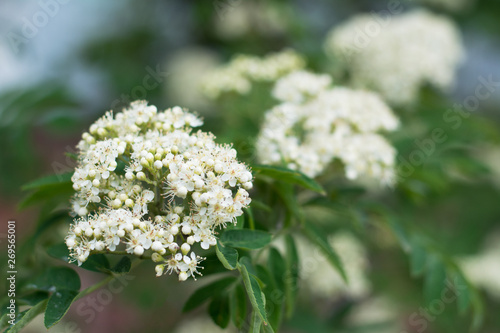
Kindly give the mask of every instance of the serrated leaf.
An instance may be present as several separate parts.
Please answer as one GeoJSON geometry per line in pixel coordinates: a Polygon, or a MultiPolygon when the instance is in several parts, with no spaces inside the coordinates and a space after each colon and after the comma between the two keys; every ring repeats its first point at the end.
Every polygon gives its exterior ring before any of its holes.
{"type": "Polygon", "coordinates": [[[327,258],[331,265],[337,269],[343,280],[347,283],[348,279],[343,264],[340,259],[336,252],[330,244],[327,238],[327,234],[323,232],[318,229],[311,223],[307,223],[303,228],[305,234],[310,241],[318,247],[327,258]]]}
{"type": "Polygon", "coordinates": [[[112,272],[118,274],[125,274],[129,272],[131,268],[131,261],[129,257],[125,256],[123,256],[117,264],[112,268],[111,269],[112,272]]]}
{"type": "Polygon", "coordinates": [[[427,261],[427,269],[425,274],[424,283],[424,299],[426,304],[430,304],[434,300],[441,298],[441,294],[445,287],[446,273],[445,267],[440,259],[435,255],[429,255],[427,261]]]}
{"type": "Polygon", "coordinates": [[[215,324],[224,329],[228,326],[231,314],[231,310],[229,301],[229,297],[226,293],[222,295],[219,295],[213,298],[208,307],[208,312],[215,324]]]}
{"type": "Polygon", "coordinates": [[[323,188],[315,181],[304,174],[298,171],[296,171],[282,167],[266,165],[257,165],[252,167],[252,169],[256,174],[256,176],[261,175],[267,176],[277,180],[289,183],[298,185],[311,190],[324,194],[325,192],[323,188]]]}
{"type": "Polygon", "coordinates": [[[70,290],[79,290],[81,286],[80,279],[77,273],[72,269],[68,267],[50,267],[32,282],[27,284],[26,288],[31,289],[47,291],[61,290],[65,289],[70,290]]]}
{"type": "Polygon", "coordinates": [[[5,332],[14,333],[20,332],[22,328],[23,328],[36,317],[40,314],[45,311],[47,304],[48,300],[44,300],[29,309],[24,311],[19,314],[16,318],[15,324],[7,329],[5,332]]]}
{"type": "Polygon", "coordinates": [[[278,331],[282,316],[283,304],[283,300],[284,294],[282,290],[278,288],[275,278],[271,272],[271,267],[268,269],[261,265],[257,265],[256,269],[260,278],[264,285],[262,289],[265,299],[267,318],[268,316],[269,325],[276,331],[278,331]]]}
{"type": "Polygon", "coordinates": [[[242,328],[245,322],[247,311],[247,303],[245,291],[244,287],[240,284],[237,284],[233,290],[231,297],[231,308],[232,320],[234,324],[238,329],[242,328]]]}
{"type": "Polygon", "coordinates": [[[287,270],[285,280],[285,292],[286,296],[285,303],[287,317],[290,318],[293,314],[298,289],[299,267],[299,258],[297,249],[293,238],[290,234],[285,236],[286,248],[286,258],[287,270]]]}
{"type": "Polygon", "coordinates": [[[267,232],[259,230],[239,229],[234,229],[230,230],[226,230],[220,237],[220,242],[225,246],[233,247],[252,250],[261,248],[265,246],[271,242],[271,235],[267,232]]]}
{"type": "Polygon", "coordinates": [[[213,282],[207,285],[196,290],[189,298],[186,302],[184,306],[182,311],[185,312],[191,311],[205,302],[209,299],[219,294],[226,289],[237,280],[235,277],[227,277],[213,282]]]}
{"type": "Polygon", "coordinates": [[[254,310],[260,318],[265,326],[268,322],[265,306],[265,298],[263,298],[263,294],[259,284],[253,275],[249,274],[247,269],[245,265],[241,264],[239,266],[241,274],[243,278],[244,285],[248,296],[254,310]]]}
{"type": "Polygon", "coordinates": [[[45,313],[44,322],[46,328],[50,328],[59,322],[66,313],[78,294],[78,291],[72,290],[66,290],[62,289],[55,292],[51,295],[48,301],[47,306],[45,313]]]}
{"type": "Polygon", "coordinates": [[[218,258],[224,266],[225,268],[229,270],[233,270],[237,268],[238,258],[238,254],[237,250],[228,246],[224,246],[218,241],[217,240],[216,253],[216,254],[218,258]]]}
{"type": "Polygon", "coordinates": [[[250,322],[250,324],[249,333],[260,333],[262,324],[262,320],[261,318],[256,311],[252,311],[250,322]]]}

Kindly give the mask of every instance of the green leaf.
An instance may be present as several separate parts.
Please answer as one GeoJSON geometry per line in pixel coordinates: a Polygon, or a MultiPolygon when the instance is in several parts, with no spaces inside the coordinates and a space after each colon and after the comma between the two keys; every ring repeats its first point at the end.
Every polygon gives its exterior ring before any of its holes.
{"type": "Polygon", "coordinates": [[[54,292],[51,296],[48,301],[47,306],[45,313],[44,322],[46,328],[50,328],[59,322],[66,313],[78,294],[78,291],[72,290],[63,290],[65,289],[54,292]]]}
{"type": "Polygon", "coordinates": [[[292,185],[287,183],[274,183],[273,186],[276,192],[281,199],[287,211],[287,214],[285,224],[286,225],[293,216],[296,220],[302,222],[303,220],[303,215],[299,205],[292,185]]]}
{"type": "Polygon", "coordinates": [[[233,270],[237,268],[238,258],[238,254],[237,250],[228,246],[224,246],[218,241],[217,240],[216,253],[216,254],[218,258],[224,266],[225,268],[229,270],[233,270]]]}
{"type": "Polygon", "coordinates": [[[123,256],[117,264],[112,268],[111,269],[112,272],[118,274],[125,274],[129,272],[131,268],[131,261],[129,257],[125,256],[123,256]]]}
{"type": "Polygon", "coordinates": [[[234,324],[238,329],[242,328],[245,322],[247,310],[247,302],[244,288],[241,284],[237,284],[233,290],[230,301],[231,308],[232,320],[234,324]]]}
{"type": "Polygon", "coordinates": [[[460,272],[455,273],[455,284],[458,286],[463,286],[463,288],[456,288],[457,298],[457,302],[459,313],[463,315],[471,305],[471,287],[464,277],[460,272]]]}
{"type": "Polygon", "coordinates": [[[213,298],[209,305],[208,310],[209,315],[216,324],[223,329],[227,327],[231,316],[231,311],[229,299],[229,295],[225,294],[223,295],[219,295],[213,298]]]}
{"type": "Polygon", "coordinates": [[[348,279],[342,263],[339,257],[335,251],[330,244],[327,238],[327,234],[323,232],[318,229],[311,223],[307,223],[303,228],[305,234],[309,240],[317,246],[322,251],[329,261],[338,271],[345,282],[347,283],[348,279]]]}
{"type": "MultiPolygon", "coordinates": [[[[80,267],[87,270],[104,273],[109,273],[110,269],[110,264],[108,260],[104,254],[91,254],[88,258],[80,267]]],[[[69,255],[69,251],[65,243],[59,243],[48,248],[47,253],[51,256],[55,258],[60,259],[68,263],[70,259],[69,255]]],[[[77,266],[77,262],[72,261],[71,263],[77,266]]]]}
{"type": "Polygon", "coordinates": [[[51,267],[46,270],[37,278],[26,286],[27,289],[31,289],[47,291],[61,290],[65,289],[70,290],[79,290],[81,286],[80,279],[77,273],[72,269],[68,267],[64,267],[51,267]]]}
{"type": "Polygon", "coordinates": [[[256,209],[262,210],[266,212],[270,213],[274,210],[271,207],[261,201],[254,199],[252,199],[251,206],[252,207],[256,209]]]}
{"type": "Polygon", "coordinates": [[[207,285],[196,290],[189,298],[186,302],[184,306],[182,311],[185,312],[191,311],[202,304],[210,298],[215,296],[219,294],[226,289],[237,280],[235,277],[227,277],[213,282],[207,285]]]}
{"type": "Polygon", "coordinates": [[[429,255],[427,262],[427,269],[424,280],[424,299],[426,304],[430,304],[433,300],[440,299],[442,291],[446,288],[445,284],[446,276],[446,271],[444,266],[441,260],[435,255],[429,255]]]}
{"type": "Polygon", "coordinates": [[[68,200],[70,196],[74,193],[74,189],[72,188],[71,183],[61,183],[48,186],[37,189],[36,191],[29,194],[18,204],[18,209],[23,209],[33,205],[53,199],[57,198],[59,200],[63,201],[68,200]]]}
{"type": "Polygon", "coordinates": [[[264,285],[263,288],[263,292],[266,302],[266,312],[268,317],[268,321],[271,327],[276,331],[278,330],[281,322],[283,306],[283,298],[284,294],[283,291],[278,288],[276,283],[275,278],[271,272],[262,265],[257,265],[256,269],[259,277],[262,281],[264,285]]]}
{"type": "Polygon", "coordinates": [[[253,171],[255,171],[257,176],[262,175],[270,177],[277,180],[282,181],[289,183],[298,185],[303,187],[320,193],[325,194],[324,189],[318,183],[301,172],[292,170],[282,167],[266,165],[257,165],[252,167],[253,171]]]}
{"type": "Polygon", "coordinates": [[[410,257],[411,269],[411,273],[413,277],[421,275],[425,271],[427,258],[425,249],[421,246],[415,237],[411,242],[411,252],[410,257]]]}
{"type": "Polygon", "coordinates": [[[262,320],[257,311],[252,311],[250,324],[249,333],[260,333],[262,324],[262,320]]]}
{"type": "Polygon", "coordinates": [[[17,297],[17,301],[20,303],[33,306],[48,298],[49,296],[48,292],[42,291],[36,291],[31,293],[17,297]]]}
{"type": "Polygon", "coordinates": [[[286,313],[288,318],[291,318],[293,314],[295,305],[295,301],[297,294],[298,289],[299,269],[299,258],[297,249],[293,238],[290,234],[285,236],[286,248],[286,258],[287,270],[285,280],[285,293],[286,297],[285,302],[286,313]]]}
{"type": "Polygon", "coordinates": [[[58,185],[62,183],[71,183],[71,178],[73,174],[73,171],[60,174],[55,174],[43,177],[29,183],[23,186],[22,185],[22,190],[32,190],[49,187],[58,185]]]}
{"type": "Polygon", "coordinates": [[[36,305],[27,310],[22,312],[16,317],[15,324],[6,330],[5,333],[9,332],[10,333],[15,333],[20,332],[22,328],[23,328],[36,317],[40,314],[45,311],[47,305],[48,299],[40,302],[36,305]]]}
{"type": "Polygon", "coordinates": [[[252,305],[253,309],[261,319],[264,325],[267,325],[268,321],[266,312],[265,307],[265,297],[263,297],[263,294],[259,284],[253,275],[250,275],[245,265],[242,264],[238,266],[242,275],[245,288],[250,301],[252,305]]]}
{"type": "Polygon", "coordinates": [[[267,232],[258,230],[240,229],[233,229],[231,230],[226,230],[220,237],[220,242],[225,246],[227,246],[239,248],[252,250],[261,248],[265,246],[271,242],[271,235],[267,232]]]}
{"type": "Polygon", "coordinates": [[[278,250],[274,248],[270,248],[268,263],[268,268],[272,274],[274,281],[276,285],[280,291],[284,292],[285,288],[284,285],[285,283],[284,278],[286,274],[286,264],[283,258],[278,250]]]}

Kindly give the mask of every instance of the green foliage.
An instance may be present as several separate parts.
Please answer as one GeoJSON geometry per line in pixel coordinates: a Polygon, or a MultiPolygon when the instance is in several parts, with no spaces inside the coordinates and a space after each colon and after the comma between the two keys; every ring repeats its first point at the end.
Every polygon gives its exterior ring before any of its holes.
{"type": "Polygon", "coordinates": [[[265,176],[281,181],[301,186],[305,188],[319,193],[324,194],[325,192],[321,185],[312,179],[300,172],[281,167],[265,165],[255,165],[251,168],[256,172],[256,177],[259,177],[260,175],[265,176]]]}
{"type": "Polygon", "coordinates": [[[46,328],[50,328],[59,322],[66,313],[78,294],[79,291],[62,289],[53,293],[48,300],[47,307],[45,312],[44,323],[46,328]]]}
{"type": "Polygon", "coordinates": [[[192,310],[199,306],[211,298],[222,293],[225,290],[231,286],[237,279],[233,277],[227,277],[213,282],[207,285],[196,290],[189,298],[186,302],[183,308],[183,312],[187,312],[192,310]]]}
{"type": "Polygon", "coordinates": [[[271,242],[272,235],[267,232],[259,230],[239,229],[233,229],[231,230],[227,230],[222,233],[220,237],[220,242],[225,246],[233,247],[252,250],[261,248],[265,246],[271,242]]]}

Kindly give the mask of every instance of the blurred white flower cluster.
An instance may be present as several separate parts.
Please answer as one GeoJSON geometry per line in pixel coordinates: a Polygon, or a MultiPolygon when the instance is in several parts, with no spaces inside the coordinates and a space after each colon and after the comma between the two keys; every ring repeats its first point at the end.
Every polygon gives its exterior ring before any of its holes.
{"type": "Polygon", "coordinates": [[[224,93],[232,92],[240,94],[247,94],[251,89],[252,85],[252,81],[259,82],[272,82],[289,73],[305,66],[305,62],[304,58],[293,50],[288,49],[280,52],[269,54],[262,58],[256,56],[240,54],[235,56],[227,65],[221,67],[206,75],[202,80],[202,89],[207,96],[212,99],[216,99],[224,93]]]}
{"type": "Polygon", "coordinates": [[[202,125],[202,120],[177,106],[160,113],[155,106],[148,106],[146,101],[136,101],[121,113],[108,112],[90,127],[89,133],[84,133],[78,147],[80,151],[78,165],[72,178],[73,186],[76,192],[72,202],[74,213],[80,216],[71,227],[66,242],[73,259],[82,264],[90,254],[103,251],[114,252],[123,246],[127,253],[139,256],[150,256],[157,263],[156,270],[158,276],[165,272],[177,272],[181,281],[198,272],[201,259],[191,248],[196,242],[205,250],[216,244],[214,228],[233,222],[250,202],[247,190],[252,187],[252,175],[248,168],[236,159],[236,151],[230,147],[216,144],[212,134],[200,131],[192,133],[192,128],[202,125]]]}
{"type": "Polygon", "coordinates": [[[339,232],[330,237],[329,242],[338,255],[344,266],[349,282],[346,284],[338,272],[328,261],[319,249],[315,247],[301,238],[297,238],[297,247],[300,260],[300,279],[302,287],[309,291],[313,296],[323,298],[329,298],[342,295],[354,298],[361,298],[367,296],[371,290],[371,285],[367,276],[368,264],[369,266],[366,250],[359,240],[347,232],[339,232]]]}
{"type": "Polygon", "coordinates": [[[272,95],[283,102],[267,112],[256,145],[258,158],[262,164],[284,165],[293,170],[298,170],[311,177],[321,174],[330,163],[337,159],[343,163],[346,177],[352,179],[365,177],[379,180],[383,184],[392,185],[395,180],[394,162],[396,151],[377,131],[392,131],[398,127],[399,122],[388,107],[376,94],[365,91],[358,91],[341,87],[329,88],[331,80],[328,76],[299,71],[282,78],[277,82],[272,95]]]}
{"type": "Polygon", "coordinates": [[[488,294],[500,302],[500,230],[492,234],[488,238],[482,251],[475,255],[460,258],[461,266],[465,274],[473,284],[486,290],[488,294]]]}
{"type": "Polygon", "coordinates": [[[418,97],[420,87],[428,83],[439,89],[446,91],[454,85],[456,68],[462,61],[465,56],[459,31],[455,24],[449,19],[443,16],[436,15],[424,10],[417,10],[406,14],[387,18],[374,15],[359,15],[331,30],[325,42],[326,53],[343,64],[348,70],[354,86],[368,88],[378,92],[390,103],[398,106],[410,104],[418,97]]]}

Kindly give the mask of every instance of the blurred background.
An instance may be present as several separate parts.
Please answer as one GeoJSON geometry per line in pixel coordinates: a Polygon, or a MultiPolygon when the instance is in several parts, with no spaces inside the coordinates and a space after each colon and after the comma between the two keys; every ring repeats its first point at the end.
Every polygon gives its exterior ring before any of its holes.
{"type": "MultiPolygon", "coordinates": [[[[69,0],[13,1],[0,1],[0,211],[3,236],[8,218],[17,220],[19,239],[31,233],[37,214],[36,209],[20,211],[17,207],[23,196],[22,185],[42,175],[71,171],[75,164],[68,154],[74,153],[82,132],[108,109],[119,110],[133,100],[145,99],[163,109],[177,104],[198,112],[205,118],[205,129],[214,132],[221,142],[229,142],[230,130],[226,128],[218,105],[205,99],[197,85],[203,74],[239,53],[260,55],[290,47],[305,55],[309,69],[318,70],[327,68],[323,45],[326,34],[332,27],[358,13],[385,10],[388,1],[225,0],[203,1],[73,1],[69,0]]],[[[457,150],[442,150],[390,194],[384,194],[382,198],[442,242],[451,255],[468,260],[480,257],[486,250],[493,259],[481,267],[481,258],[472,262],[476,270],[500,280],[500,249],[488,247],[488,237],[499,231],[500,211],[500,89],[496,88],[487,100],[482,101],[472,120],[452,134],[457,150]]],[[[390,300],[374,298],[345,317],[343,303],[309,299],[283,330],[290,332],[326,332],[343,329],[347,332],[366,332],[349,327],[371,321],[405,321],[411,313],[419,310],[421,281],[410,277],[407,259],[401,250],[394,251],[394,242],[383,230],[368,242],[371,271],[369,278],[377,295],[389,295],[390,300]]],[[[431,129],[442,125],[441,115],[436,116],[436,109],[444,110],[474,94],[480,76],[500,82],[500,2],[495,0],[459,1],[422,1],[401,1],[405,11],[421,6],[451,18],[459,25],[467,54],[453,92],[445,96],[422,91],[422,110],[413,110],[410,116],[399,114],[403,122],[417,119],[431,129]]],[[[169,332],[196,314],[181,315],[180,310],[194,282],[178,285],[172,277],[151,280],[149,272],[124,283],[126,287],[115,293],[105,307],[93,310],[83,299],[54,330],[64,332],[169,332]]],[[[500,283],[484,289],[486,317],[483,332],[499,332],[500,283]]],[[[457,312],[447,309],[437,322],[432,321],[424,332],[465,332],[469,318],[456,320],[457,312]]],[[[424,130],[410,139],[401,135],[394,138],[399,154],[405,157],[413,148],[413,139],[428,135],[424,130]]],[[[99,275],[81,271],[84,286],[98,280],[99,275]]],[[[42,324],[35,322],[30,328],[32,332],[46,331],[42,324]]],[[[226,112],[237,105],[225,105],[226,112]]],[[[489,241],[498,245],[499,237],[489,241]]]]}

